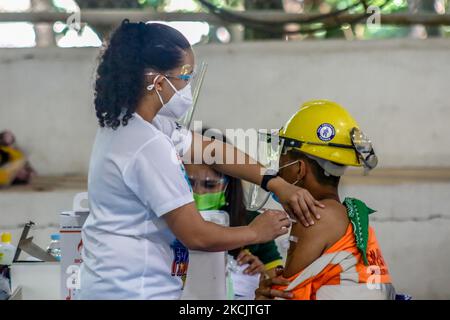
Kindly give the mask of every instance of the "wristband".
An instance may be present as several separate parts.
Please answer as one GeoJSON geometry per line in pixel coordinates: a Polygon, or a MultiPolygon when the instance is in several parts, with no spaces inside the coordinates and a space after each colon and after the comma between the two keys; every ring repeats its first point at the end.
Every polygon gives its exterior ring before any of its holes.
{"type": "Polygon", "coordinates": [[[278,177],[278,173],[273,171],[269,172],[267,172],[263,177],[261,184],[261,188],[265,190],[266,192],[270,192],[267,187],[269,181],[277,177],[278,177]]]}

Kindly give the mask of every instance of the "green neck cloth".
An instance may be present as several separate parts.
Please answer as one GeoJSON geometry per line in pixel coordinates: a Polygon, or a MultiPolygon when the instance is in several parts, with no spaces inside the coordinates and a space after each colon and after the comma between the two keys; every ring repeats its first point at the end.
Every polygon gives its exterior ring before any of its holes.
{"type": "Polygon", "coordinates": [[[369,215],[377,211],[370,208],[363,202],[357,199],[346,197],[343,203],[346,207],[348,216],[352,224],[357,247],[360,251],[362,255],[365,266],[369,264],[367,258],[367,250],[369,227],[369,215]]]}

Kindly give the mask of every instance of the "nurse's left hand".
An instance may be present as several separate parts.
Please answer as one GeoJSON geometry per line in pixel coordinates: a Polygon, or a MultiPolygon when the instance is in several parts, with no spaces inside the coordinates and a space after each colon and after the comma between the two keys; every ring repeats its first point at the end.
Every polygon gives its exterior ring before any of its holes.
{"type": "Polygon", "coordinates": [[[249,264],[249,268],[248,266],[243,272],[244,274],[249,275],[254,275],[258,273],[262,273],[265,269],[264,265],[259,258],[251,253],[250,253],[248,249],[243,249],[239,254],[237,258],[237,262],[239,266],[240,265],[249,264]]]}
{"type": "Polygon", "coordinates": [[[270,180],[268,186],[270,190],[278,197],[280,203],[289,215],[300,222],[306,227],[315,224],[312,215],[317,219],[320,219],[319,208],[324,208],[325,206],[314,198],[309,191],[289,183],[280,177],[270,180]]]}

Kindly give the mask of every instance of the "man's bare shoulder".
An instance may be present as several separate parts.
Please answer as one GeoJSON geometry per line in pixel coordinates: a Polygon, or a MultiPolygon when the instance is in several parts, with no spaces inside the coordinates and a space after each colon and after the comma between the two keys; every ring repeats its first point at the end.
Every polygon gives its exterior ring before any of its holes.
{"type": "Polygon", "coordinates": [[[300,223],[296,223],[292,226],[291,235],[296,237],[291,244],[288,253],[285,272],[285,276],[292,276],[310,264],[319,257],[330,247],[344,235],[347,229],[349,221],[348,220],[345,206],[335,200],[326,200],[321,201],[326,207],[318,209],[322,218],[315,220],[315,224],[306,228],[300,223]]]}
{"type": "Polygon", "coordinates": [[[293,227],[293,234],[299,237],[308,237],[314,238],[323,243],[327,244],[336,242],[341,237],[345,234],[349,223],[346,207],[338,201],[331,199],[325,199],[320,201],[326,206],[323,208],[317,208],[321,218],[319,219],[314,219],[314,225],[305,228],[301,223],[296,223],[293,227]]]}

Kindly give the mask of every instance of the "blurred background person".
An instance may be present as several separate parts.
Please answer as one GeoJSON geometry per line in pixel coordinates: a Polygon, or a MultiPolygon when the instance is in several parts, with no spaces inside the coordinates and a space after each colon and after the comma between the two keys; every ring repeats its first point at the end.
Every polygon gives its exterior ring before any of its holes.
{"type": "MultiPolygon", "coordinates": [[[[229,214],[230,222],[230,226],[235,227],[248,225],[254,219],[258,216],[259,212],[252,212],[247,210],[245,206],[244,193],[241,180],[221,173],[206,165],[200,164],[185,164],[190,183],[193,189],[194,200],[199,211],[216,210],[222,210],[229,214]]],[[[235,299],[246,299],[250,300],[254,299],[254,293],[258,286],[261,274],[268,277],[274,277],[276,268],[283,265],[282,257],[274,240],[265,243],[252,245],[229,251],[229,263],[228,265],[231,276],[233,290],[235,299]]],[[[210,132],[210,130],[206,129],[202,133],[210,132]]],[[[222,136],[224,142],[228,142],[226,138],[222,136]]]]}

